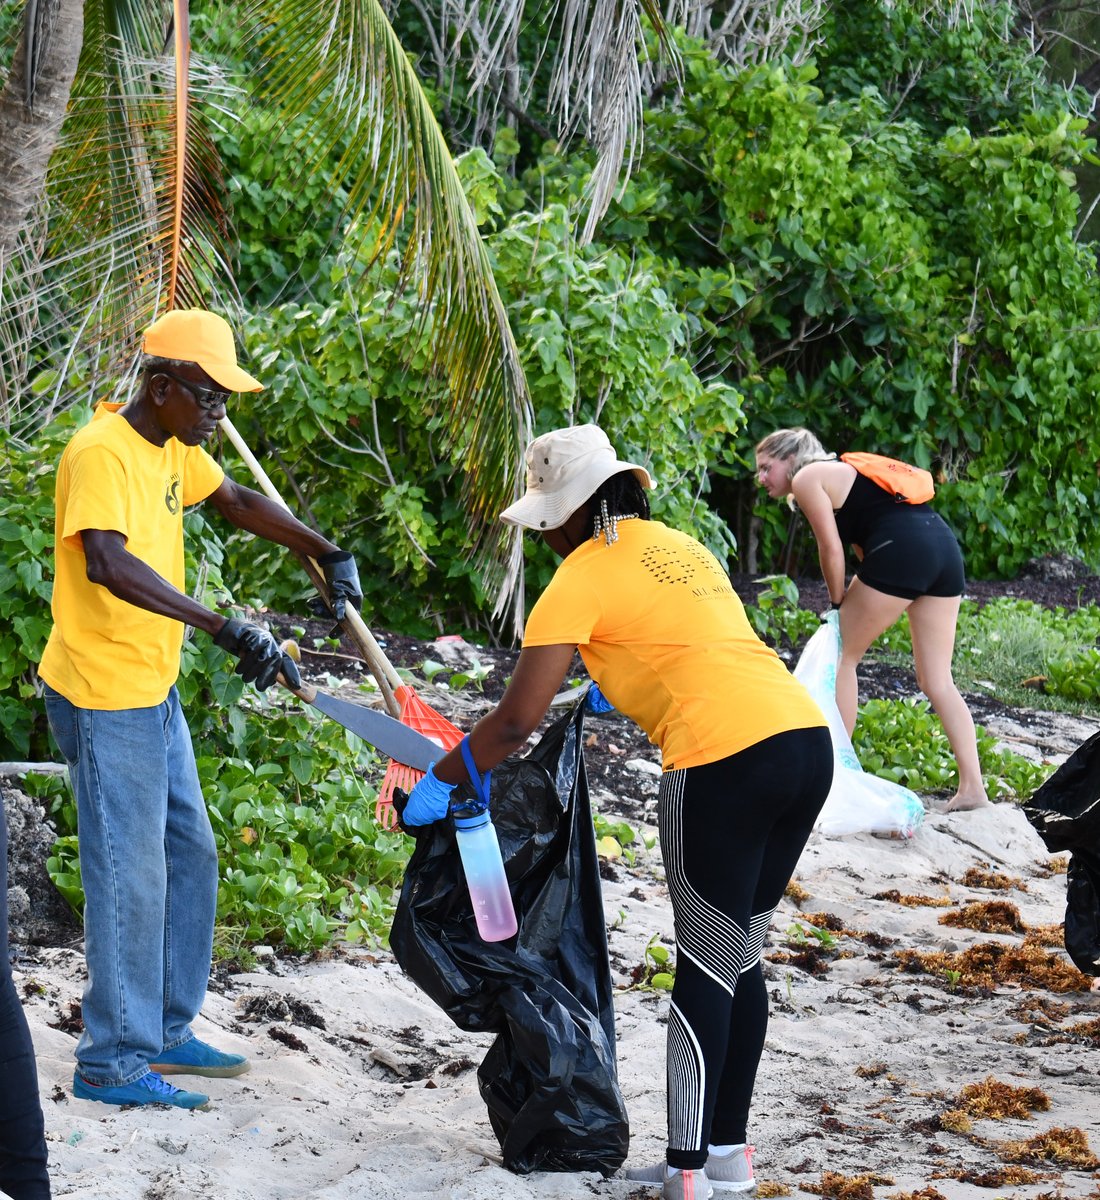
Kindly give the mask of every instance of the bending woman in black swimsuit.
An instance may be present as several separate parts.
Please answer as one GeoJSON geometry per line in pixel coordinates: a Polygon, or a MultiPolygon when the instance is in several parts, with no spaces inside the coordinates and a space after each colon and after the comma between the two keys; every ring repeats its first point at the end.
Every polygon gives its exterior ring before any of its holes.
{"type": "Polygon", "coordinates": [[[837,705],[850,735],[856,721],[858,698],[856,667],[871,644],[906,611],[909,619],[918,684],[940,717],[958,764],[959,790],[946,807],[948,811],[978,808],[988,803],[980,769],[973,719],[953,680],[951,666],[959,608],[965,581],[959,545],[946,523],[925,504],[896,503],[887,492],[826,451],[811,432],[798,428],[775,431],[756,446],[757,480],[772,498],[788,497],[808,518],[817,542],[822,573],[832,602],[840,607],[842,649],[837,674],[837,705]],[[845,543],[852,545],[860,561],[855,577],[845,591],[845,543]]]}

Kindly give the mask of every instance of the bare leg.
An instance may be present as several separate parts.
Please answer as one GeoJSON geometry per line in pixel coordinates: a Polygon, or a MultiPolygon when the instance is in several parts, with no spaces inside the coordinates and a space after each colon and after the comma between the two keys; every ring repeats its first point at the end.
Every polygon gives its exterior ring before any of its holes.
{"type": "Polygon", "coordinates": [[[912,603],[908,611],[918,684],[940,718],[956,759],[959,777],[958,791],[943,811],[962,811],[986,806],[989,802],[981,775],[974,724],[970,712],[953,679],[951,665],[961,597],[923,596],[912,603]]]}
{"type": "Polygon", "coordinates": [[[856,667],[872,643],[884,632],[893,625],[912,602],[905,599],[885,594],[866,585],[856,577],[849,587],[840,610],[841,656],[838,664],[836,693],[837,705],[849,737],[854,729],[858,706],[858,690],[856,667]]]}

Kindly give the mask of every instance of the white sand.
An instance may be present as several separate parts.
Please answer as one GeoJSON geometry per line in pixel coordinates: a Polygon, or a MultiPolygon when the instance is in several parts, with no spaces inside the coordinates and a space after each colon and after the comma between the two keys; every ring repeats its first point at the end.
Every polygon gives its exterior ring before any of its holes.
{"type": "MultiPolygon", "coordinates": [[[[989,1188],[936,1173],[998,1169],[997,1143],[1055,1128],[1079,1127],[1100,1155],[1100,1048],[1096,1041],[1042,1046],[1049,1033],[1012,1015],[1021,999],[1050,995],[1006,986],[985,997],[952,992],[930,977],[891,968],[893,949],[961,949],[983,941],[1020,942],[1022,934],[991,935],[940,926],[941,908],[909,907],[871,897],[887,890],[964,900],[1009,900],[1029,926],[1058,923],[1063,917],[1065,877],[1045,871],[1050,856],[1017,808],[1002,803],[980,812],[931,817],[915,839],[906,843],[861,836],[810,842],[796,876],[810,896],[802,911],[834,913],[847,927],[898,939],[878,952],[860,940],[838,939],[853,957],[838,959],[821,978],[775,961],[768,966],[774,1009],[758,1081],[751,1131],[759,1180],[784,1184],[797,1196],[800,1184],[820,1185],[822,1170],[882,1175],[873,1195],[886,1197],[932,1186],[949,1200],[1095,1196],[1100,1175],[1040,1164],[1041,1182],[989,1188]],[[1009,1084],[1043,1088],[1052,1107],[1026,1121],[976,1120],[969,1135],[939,1131],[934,1123],[963,1085],[993,1076],[1009,1084]],[[962,887],[961,877],[973,865],[1024,880],[1027,891],[989,892],[962,887]],[[855,1070],[885,1063],[879,1073],[864,1079],[855,1070]]],[[[388,953],[353,949],[325,961],[289,966],[271,958],[255,972],[233,978],[227,994],[210,994],[196,1033],[221,1047],[251,1056],[252,1072],[236,1080],[192,1081],[212,1096],[212,1111],[119,1109],[71,1098],[74,1038],[50,1026],[81,992],[83,963],[76,951],[50,951],[16,982],[43,988],[25,1000],[37,1047],[55,1195],[100,1200],[333,1200],[422,1196],[467,1200],[652,1196],[625,1181],[584,1174],[513,1175],[499,1166],[498,1147],[477,1090],[475,1068],[492,1038],[460,1032],[403,976],[388,953]],[[257,1023],[242,1022],[243,1004],[263,992],[304,1003],[324,1019],[324,1031],[283,1018],[257,1023]],[[269,1036],[273,1025],[298,1037],[306,1048],[294,1050],[269,1036]]],[[[664,995],[624,990],[616,999],[621,1080],[633,1131],[630,1163],[643,1163],[664,1153],[664,995]]],[[[671,915],[655,849],[604,887],[612,960],[621,984],[655,932],[671,940],[671,915]]],[[[1055,1029],[1100,1017],[1100,992],[1050,996],[1070,1007],[1055,1029]]],[[[788,899],[774,920],[769,957],[786,949],[785,931],[799,912],[788,899]]],[[[639,772],[640,792],[657,782],[639,772]]]]}

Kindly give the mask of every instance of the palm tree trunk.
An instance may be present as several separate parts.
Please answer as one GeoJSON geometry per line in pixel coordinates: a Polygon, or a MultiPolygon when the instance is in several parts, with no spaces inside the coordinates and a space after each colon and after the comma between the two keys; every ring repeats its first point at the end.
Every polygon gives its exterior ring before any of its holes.
{"type": "Polygon", "coordinates": [[[42,191],[49,161],[59,136],[82,47],[84,20],[84,0],[38,0],[34,7],[40,18],[28,22],[28,28],[35,26],[38,47],[33,103],[27,105],[27,30],[22,37],[11,71],[0,96],[0,260],[11,250],[26,218],[42,191]]]}

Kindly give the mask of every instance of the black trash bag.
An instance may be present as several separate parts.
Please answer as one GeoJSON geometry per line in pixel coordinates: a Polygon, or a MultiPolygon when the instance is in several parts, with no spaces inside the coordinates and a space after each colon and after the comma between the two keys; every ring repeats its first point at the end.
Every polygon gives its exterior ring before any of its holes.
{"type": "Polygon", "coordinates": [[[1067,877],[1067,905],[1064,930],[1064,943],[1068,955],[1079,970],[1094,977],[1100,975],[1100,733],[1096,733],[1080,746],[1033,795],[1023,806],[1025,814],[1051,852],[1071,851],[1067,877]]]}
{"type": "Polygon", "coordinates": [[[521,1174],[537,1170],[614,1172],[626,1159],[629,1141],[627,1115],[617,1080],[612,985],[598,863],[581,742],[583,702],[554,724],[526,758],[494,768],[491,784],[491,816],[499,838],[519,927],[515,938],[487,944],[478,935],[451,821],[440,821],[421,832],[409,863],[389,942],[401,968],[465,1031],[495,1031],[498,1035],[478,1070],[479,1087],[508,1169],[521,1174]]]}

